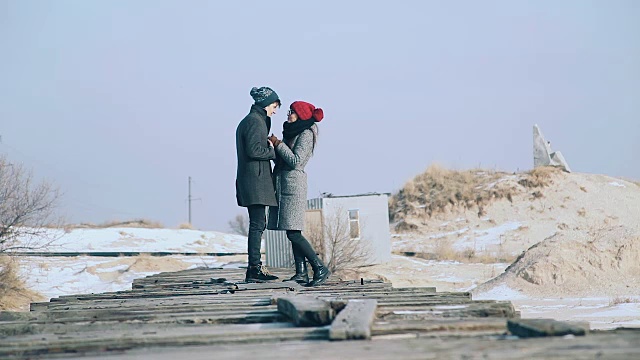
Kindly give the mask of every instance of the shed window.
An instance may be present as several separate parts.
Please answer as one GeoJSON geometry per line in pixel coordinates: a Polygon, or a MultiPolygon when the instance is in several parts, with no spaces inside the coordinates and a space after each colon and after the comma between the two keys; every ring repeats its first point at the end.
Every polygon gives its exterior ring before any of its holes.
{"type": "Polygon", "coordinates": [[[348,210],[349,223],[350,237],[352,239],[356,239],[360,238],[360,232],[359,215],[359,211],[358,209],[348,210]]]}

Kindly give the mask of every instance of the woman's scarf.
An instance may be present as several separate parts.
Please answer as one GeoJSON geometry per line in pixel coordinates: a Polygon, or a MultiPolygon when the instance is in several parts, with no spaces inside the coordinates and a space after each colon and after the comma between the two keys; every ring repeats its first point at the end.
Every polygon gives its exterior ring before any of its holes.
{"type": "Polygon", "coordinates": [[[294,122],[285,122],[283,126],[283,140],[286,144],[290,145],[290,141],[305,130],[310,129],[316,121],[310,120],[298,120],[294,122]]]}
{"type": "MultiPolygon", "coordinates": [[[[298,120],[291,123],[286,121],[283,125],[283,137],[282,141],[291,148],[293,147],[293,139],[304,131],[311,128],[314,125],[315,121],[311,120],[298,120]]],[[[275,162],[274,172],[281,170],[286,165],[279,155],[277,155],[275,162]]]]}

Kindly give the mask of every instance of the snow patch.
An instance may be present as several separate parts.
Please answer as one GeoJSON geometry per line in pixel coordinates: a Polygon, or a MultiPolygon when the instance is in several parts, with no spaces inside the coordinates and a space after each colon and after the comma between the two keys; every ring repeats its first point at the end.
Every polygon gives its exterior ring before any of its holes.
{"type": "Polygon", "coordinates": [[[523,299],[527,298],[525,295],[516,290],[515,290],[504,284],[503,284],[486,291],[478,294],[474,294],[473,297],[474,300],[506,300],[523,299]]]}

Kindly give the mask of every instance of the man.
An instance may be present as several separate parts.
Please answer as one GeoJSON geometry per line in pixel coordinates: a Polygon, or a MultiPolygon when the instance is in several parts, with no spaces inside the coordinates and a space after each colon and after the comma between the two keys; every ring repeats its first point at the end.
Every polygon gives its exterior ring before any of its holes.
{"type": "Polygon", "coordinates": [[[247,207],[249,215],[248,252],[248,265],[245,282],[259,282],[279,279],[277,276],[271,275],[261,262],[261,254],[260,254],[262,234],[266,226],[266,206],[277,206],[272,179],[272,171],[270,161],[276,158],[275,151],[272,144],[268,139],[271,123],[271,117],[281,105],[278,95],[269,87],[253,88],[250,93],[255,102],[252,106],[249,113],[239,124],[236,131],[237,165],[236,190],[237,204],[242,207],[247,207]]]}

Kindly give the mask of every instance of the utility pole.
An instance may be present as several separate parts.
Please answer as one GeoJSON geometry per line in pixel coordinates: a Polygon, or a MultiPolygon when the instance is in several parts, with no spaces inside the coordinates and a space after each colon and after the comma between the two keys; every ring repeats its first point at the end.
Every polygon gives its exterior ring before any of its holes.
{"type": "Polygon", "coordinates": [[[191,203],[192,199],[191,192],[191,178],[189,175],[188,180],[188,221],[190,225],[192,223],[192,219],[191,214],[192,214],[191,209],[191,203]]]}
{"type": "Polygon", "coordinates": [[[189,175],[188,180],[188,223],[191,224],[192,224],[192,213],[191,204],[193,200],[200,200],[199,198],[197,199],[192,198],[191,191],[191,187],[192,179],[189,175]]]}

